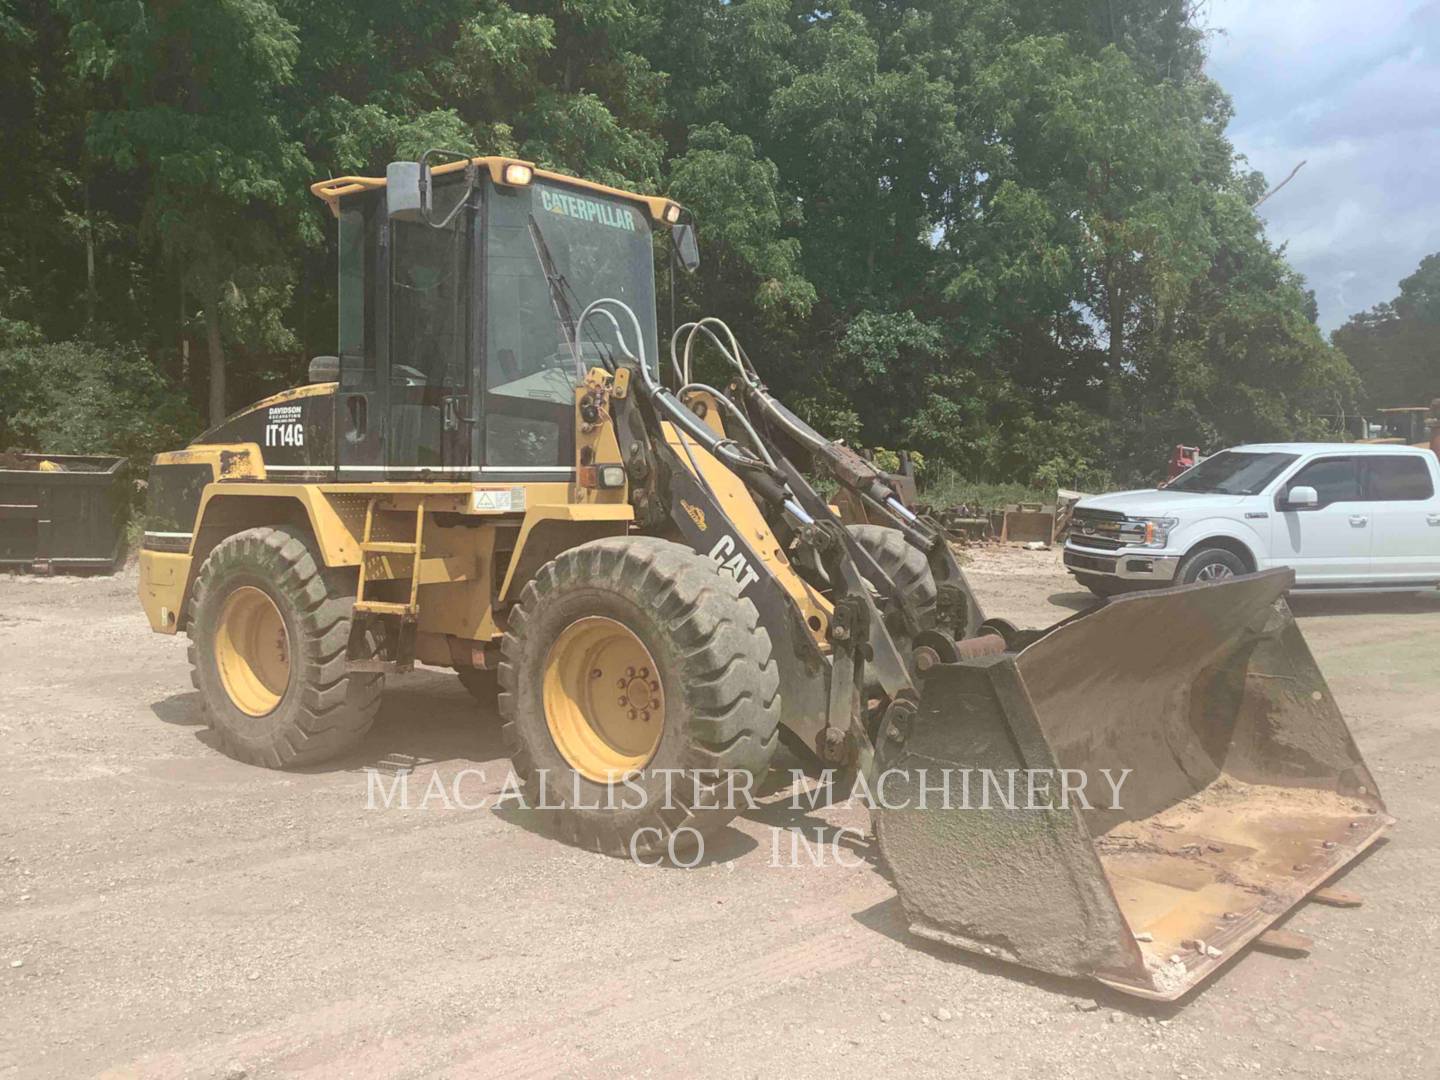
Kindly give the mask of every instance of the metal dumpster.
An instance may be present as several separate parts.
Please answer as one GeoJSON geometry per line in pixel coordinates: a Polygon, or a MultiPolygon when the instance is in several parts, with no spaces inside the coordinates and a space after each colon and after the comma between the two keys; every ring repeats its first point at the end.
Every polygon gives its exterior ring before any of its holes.
{"type": "Polygon", "coordinates": [[[125,459],[107,456],[6,453],[0,460],[0,567],[28,569],[40,573],[80,570],[112,571],[122,554],[128,502],[121,472],[125,459]]]}

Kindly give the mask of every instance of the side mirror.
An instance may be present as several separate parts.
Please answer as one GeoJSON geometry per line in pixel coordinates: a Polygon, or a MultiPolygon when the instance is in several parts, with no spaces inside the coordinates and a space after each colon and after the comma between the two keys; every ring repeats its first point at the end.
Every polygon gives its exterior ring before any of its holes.
{"type": "Polygon", "coordinates": [[[1308,486],[1298,486],[1290,489],[1285,500],[1286,509],[1307,509],[1317,507],[1319,503],[1318,494],[1315,488],[1308,486]]]}
{"type": "Polygon", "coordinates": [[[700,265],[700,256],[695,228],[693,224],[687,222],[672,226],[672,238],[679,263],[687,273],[694,273],[700,265]]]}
{"type": "Polygon", "coordinates": [[[388,164],[386,172],[386,207],[388,217],[393,220],[416,221],[424,219],[430,205],[431,172],[426,164],[414,161],[396,161],[388,164]]]}
{"type": "Polygon", "coordinates": [[[332,355],[319,355],[312,358],[309,365],[308,373],[309,383],[325,383],[338,381],[340,372],[340,358],[332,355]]]}

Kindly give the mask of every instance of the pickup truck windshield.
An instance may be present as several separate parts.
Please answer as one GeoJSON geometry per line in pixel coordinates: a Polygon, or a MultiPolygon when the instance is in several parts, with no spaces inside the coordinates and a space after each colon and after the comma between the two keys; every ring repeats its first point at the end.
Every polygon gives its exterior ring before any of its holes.
{"type": "Polygon", "coordinates": [[[1168,484],[1166,490],[1199,493],[1210,493],[1240,495],[1254,495],[1260,493],[1289,465],[1297,459],[1295,454],[1224,451],[1205,460],[1168,484]]]}

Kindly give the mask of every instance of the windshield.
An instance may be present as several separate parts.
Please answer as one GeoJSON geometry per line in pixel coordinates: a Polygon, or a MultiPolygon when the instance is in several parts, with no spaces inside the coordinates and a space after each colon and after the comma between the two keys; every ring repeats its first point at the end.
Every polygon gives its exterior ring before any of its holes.
{"type": "Polygon", "coordinates": [[[1214,493],[1238,495],[1252,495],[1260,493],[1290,464],[1298,458],[1296,454],[1224,451],[1205,460],[1167,484],[1166,490],[1199,493],[1214,493]]]}
{"type": "MultiPolygon", "coordinates": [[[[488,358],[487,388],[491,394],[549,400],[572,406],[576,364],[566,329],[595,299],[616,298],[631,306],[640,322],[647,365],[657,370],[653,249],[649,222],[642,210],[625,200],[538,181],[527,188],[491,188],[487,247],[488,312],[487,331],[488,358]]],[[[602,315],[592,315],[581,329],[583,367],[607,356],[621,357],[613,323],[602,315]]],[[[639,354],[630,321],[622,316],[618,319],[631,352],[639,354]]]]}

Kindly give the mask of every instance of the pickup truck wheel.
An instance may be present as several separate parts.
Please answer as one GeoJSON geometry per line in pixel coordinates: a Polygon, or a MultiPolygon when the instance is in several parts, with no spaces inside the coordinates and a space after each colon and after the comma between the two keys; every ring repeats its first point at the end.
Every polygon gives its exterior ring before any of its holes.
{"type": "Polygon", "coordinates": [[[1177,569],[1176,579],[1179,584],[1220,581],[1243,575],[1249,572],[1243,561],[1231,551],[1220,548],[1210,548],[1198,551],[1186,557],[1177,569]]]}

